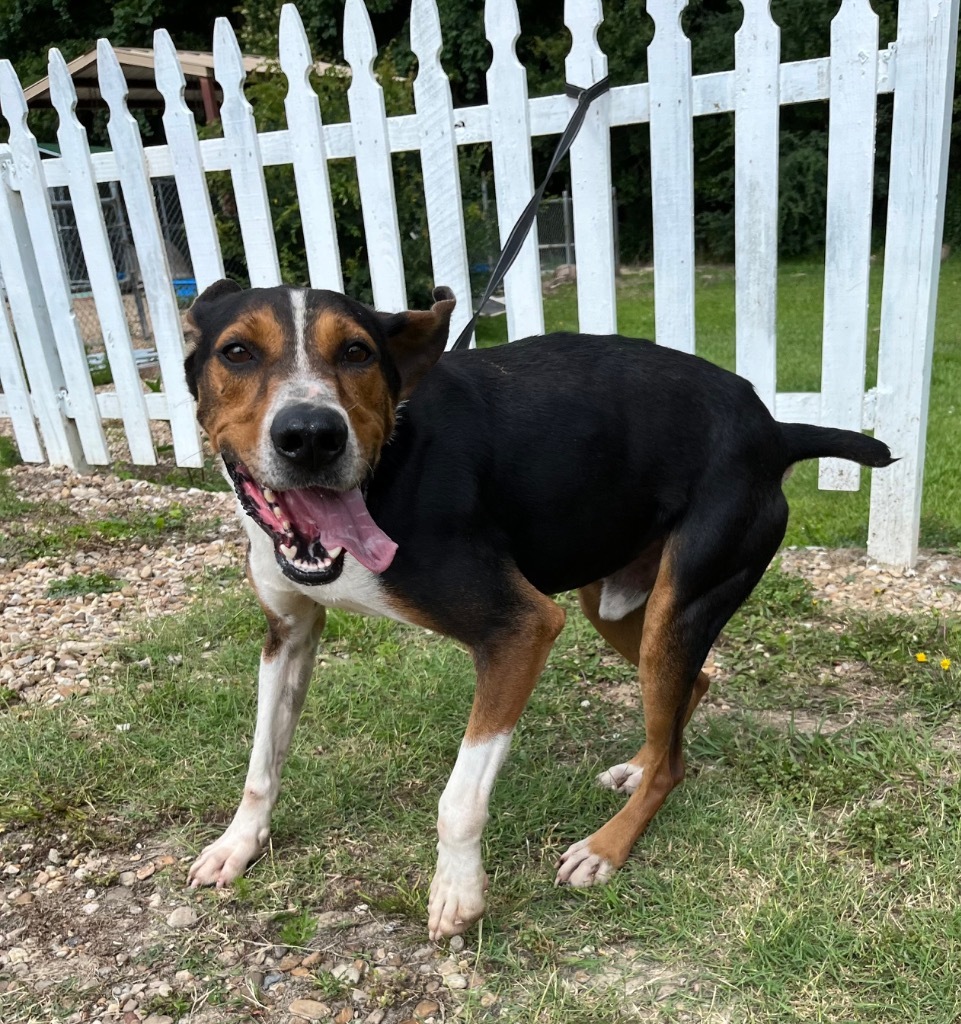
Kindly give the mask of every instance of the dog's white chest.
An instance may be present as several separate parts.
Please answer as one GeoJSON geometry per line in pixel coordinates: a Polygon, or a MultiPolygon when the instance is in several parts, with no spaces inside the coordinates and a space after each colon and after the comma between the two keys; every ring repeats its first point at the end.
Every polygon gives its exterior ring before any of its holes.
{"type": "Polygon", "coordinates": [[[403,622],[408,622],[390,602],[380,578],[358,562],[349,554],[345,554],[344,569],[340,576],[331,583],[312,586],[297,583],[286,578],[277,564],[271,539],[243,513],[243,524],[250,541],[250,573],[259,593],[263,587],[274,590],[296,590],[325,607],[342,609],[360,614],[388,617],[403,622]]]}

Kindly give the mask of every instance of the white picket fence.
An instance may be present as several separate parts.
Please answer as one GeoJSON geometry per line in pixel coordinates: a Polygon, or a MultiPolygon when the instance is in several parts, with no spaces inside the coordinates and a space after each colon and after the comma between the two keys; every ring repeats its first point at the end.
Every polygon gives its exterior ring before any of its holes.
{"type": "MultiPolygon", "coordinates": [[[[457,158],[458,146],[491,142],[502,241],[534,189],[530,138],[561,133],[575,104],[563,94],[529,100],[525,70],[514,53],[520,29],[515,0],[486,0],[486,27],[493,51],[487,103],[455,110],[439,57],[442,41],[435,0],[412,0],[411,43],[420,65],[414,84],[416,114],[389,118],[372,67],[377,48],[363,0],[346,0],[344,54],[352,72],[349,123],[325,125],[308,77],[313,59],[295,6],[284,6],[280,27],[280,65],[290,84],[285,106],[289,129],[257,134],[238,43],[227,20],[219,19],[214,36],[215,75],[224,92],[222,139],[198,141],[174,45],[163,29],[155,37],[157,83],[165,99],[166,145],[146,147],[126,104],[126,84],[109,42],[99,41],[99,85],[109,108],[112,152],[92,154],[74,110],[76,96],[61,53],[50,53],[51,97],[60,119],[61,158],[42,161],[27,125],[23,91],[10,62],[0,62],[0,110],[10,126],[9,146],[0,146],[0,270],[6,291],[0,302],[0,417],[9,417],[24,459],[83,467],[109,462],[103,421],[121,419],[134,463],[155,463],[150,421],[169,420],[178,465],[201,465],[201,442],[183,375],[180,319],[149,178],[174,176],[185,216],[190,257],[201,289],[225,273],[205,174],[230,171],[252,285],[269,286],[281,281],[263,167],[293,165],[313,287],[343,287],[326,161],[352,157],[356,163],[375,302],[381,309],[405,309],[407,300],[390,154],[420,150],[435,281],[452,286],[459,299],[452,338],[469,316],[469,276],[457,158]],[[129,215],[158,351],[163,390],[145,393],[139,377],[97,195],[97,182],[119,181],[129,215]],[[69,187],[116,389],[95,394],[76,323],[51,213],[48,189],[59,184],[69,187]]],[[[736,123],[736,348],[738,372],[749,378],[778,418],[876,430],[902,460],[873,479],[869,550],[879,561],[910,565],[916,555],[959,0],[901,0],[896,42],[879,50],[877,18],[867,0],[844,0],[833,24],[830,57],[781,64],[779,32],[765,0],[744,0],[733,71],[695,76],[679,18],[688,0],[647,0],[656,29],[649,51],[649,82],[614,88],[594,105],[570,155],[580,328],[602,334],[617,330],[609,130],[616,125],[650,124],[656,333],[659,343],[694,351],[693,118],[733,110],[736,123]],[[818,393],[777,393],[775,333],[779,107],[811,100],[831,103],[822,390],[818,393]],[[865,391],[865,366],[876,97],[894,92],[894,112],[877,388],[865,391]]],[[[564,18],[573,42],[565,64],[568,83],[586,88],[607,74],[607,59],[595,40],[602,13],[600,0],[566,0],[564,18]]],[[[510,339],[544,331],[536,228],[505,281],[510,339]]],[[[822,488],[858,489],[858,469],[826,462],[821,469],[822,488]]]]}

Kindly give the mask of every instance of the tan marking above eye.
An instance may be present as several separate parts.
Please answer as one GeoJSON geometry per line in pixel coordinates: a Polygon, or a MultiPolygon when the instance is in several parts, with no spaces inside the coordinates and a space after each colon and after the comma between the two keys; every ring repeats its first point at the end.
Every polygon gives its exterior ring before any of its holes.
{"type": "Polygon", "coordinates": [[[286,345],[284,329],[273,310],[268,306],[261,306],[247,311],[240,317],[221,332],[215,344],[216,351],[226,357],[226,350],[235,344],[254,349],[255,358],[260,357],[266,362],[273,362],[282,358],[286,345]]]}
{"type": "Polygon", "coordinates": [[[372,353],[376,352],[375,343],[366,334],[357,322],[341,314],[322,310],[317,316],[312,326],[311,334],[314,350],[329,366],[335,367],[345,360],[346,349],[355,344],[363,346],[372,353]]]}

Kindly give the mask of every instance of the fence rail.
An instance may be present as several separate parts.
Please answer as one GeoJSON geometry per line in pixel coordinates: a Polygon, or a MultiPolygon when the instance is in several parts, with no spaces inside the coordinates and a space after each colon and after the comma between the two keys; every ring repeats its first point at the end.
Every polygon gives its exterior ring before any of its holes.
{"type": "MultiPolygon", "coordinates": [[[[563,131],[575,103],[566,94],[528,99],[525,70],[515,55],[520,28],[515,0],[486,0],[485,17],[492,54],[487,103],[456,109],[438,57],[443,43],[435,0],[412,0],[411,45],[419,61],[414,114],[388,118],[373,67],[375,44],[364,0],[346,0],[344,53],[351,70],[348,124],[326,124],[310,83],[311,51],[296,7],[285,5],[280,21],[280,64],[289,84],[286,130],[257,133],[238,43],[227,20],[218,19],[214,37],[215,75],[224,92],[222,138],[200,140],[182,94],[184,79],[173,44],[163,29],[155,35],[156,72],[167,144],[146,147],[126,104],[126,84],[108,41],[98,43],[100,90],[109,107],[110,153],[91,153],[75,111],[76,97],[61,54],[51,50],[51,94],[59,116],[62,157],[42,161],[28,126],[22,89],[9,62],[0,62],[0,109],[10,128],[9,145],[0,147],[0,235],[17,242],[0,247],[6,302],[0,302],[0,415],[9,418],[25,459],[83,466],[110,460],[102,421],[121,418],[134,462],[155,461],[150,422],[168,420],[179,465],[200,465],[201,443],[181,369],[182,337],[163,218],[151,180],[175,180],[193,273],[201,289],[224,274],[206,175],[229,171],[251,282],[266,286],[282,280],[263,168],[290,165],[296,177],[312,286],[342,287],[327,161],[348,158],[356,163],[375,302],[383,308],[402,308],[407,298],[390,156],[419,151],[435,281],[452,284],[459,298],[452,338],[469,315],[469,269],[458,172],[458,146],[491,145],[499,229],[503,238],[533,190],[531,139],[563,131]],[[97,187],[119,182],[142,277],[163,385],[157,394],[142,387],[125,320],[97,187]],[[51,190],[66,187],[70,194],[116,388],[95,393],[74,312],[51,205],[51,190]]],[[[830,56],[781,64],[779,34],[767,0],[744,0],[733,71],[694,76],[680,17],[688,0],[647,0],[656,31],[648,52],[649,82],[614,87],[592,110],[571,153],[571,214],[580,262],[577,277],[580,328],[591,333],[616,330],[615,243],[610,164],[610,128],[650,124],[656,333],[659,343],[694,350],[693,119],[733,111],[735,115],[737,366],[779,418],[876,429],[902,459],[873,482],[869,551],[884,562],[910,564],[916,551],[959,0],[902,1],[896,42],[879,49],[877,19],[868,0],[843,0],[832,29],[830,56]],[[778,124],[781,106],[817,101],[831,104],[822,391],[778,394],[775,321],[778,124]],[[894,114],[878,386],[865,391],[866,311],[877,95],[894,92],[894,114]]],[[[543,331],[540,262],[536,227],[505,281],[509,339],[543,331]]],[[[603,16],[600,0],[567,0],[564,19],[573,41],[565,66],[570,84],[588,87],[606,74],[607,61],[595,38],[603,16]]],[[[823,488],[857,489],[859,474],[825,461],[819,478],[823,488]]]]}

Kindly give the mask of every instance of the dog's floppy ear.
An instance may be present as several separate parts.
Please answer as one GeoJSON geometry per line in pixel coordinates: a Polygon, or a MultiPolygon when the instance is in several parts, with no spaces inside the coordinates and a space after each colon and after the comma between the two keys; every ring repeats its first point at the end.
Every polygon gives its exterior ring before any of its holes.
{"type": "Polygon", "coordinates": [[[204,313],[217,300],[242,290],[240,285],[229,279],[222,279],[209,286],[198,296],[185,315],[182,323],[185,345],[185,354],[184,369],[188,388],[196,400],[198,394],[195,358],[197,349],[203,330],[204,313]]]}
{"type": "Polygon", "coordinates": [[[407,398],[420,380],[439,358],[444,350],[448,339],[450,318],[456,303],[452,290],[445,286],[437,286],[433,292],[434,303],[430,311],[410,311],[394,314],[377,314],[387,338],[387,349],[401,377],[400,399],[407,398]]]}

